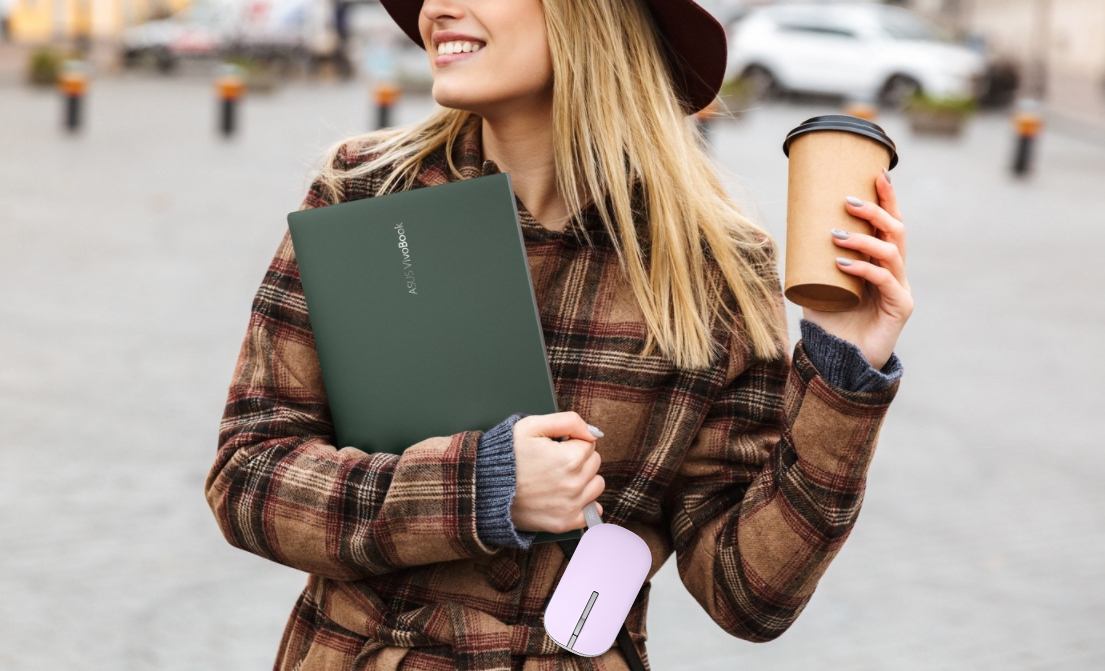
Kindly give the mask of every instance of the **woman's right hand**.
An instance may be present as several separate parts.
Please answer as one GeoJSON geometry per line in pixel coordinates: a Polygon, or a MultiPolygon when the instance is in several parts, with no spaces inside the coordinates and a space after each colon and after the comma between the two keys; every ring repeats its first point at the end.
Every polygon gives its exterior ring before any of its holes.
{"type": "Polygon", "coordinates": [[[531,532],[540,531],[560,534],[587,526],[583,512],[584,506],[594,501],[601,517],[603,507],[595,501],[604,489],[604,478],[598,474],[601,458],[595,447],[596,438],[578,413],[569,411],[542,415],[528,415],[518,420],[513,427],[513,438],[516,466],[516,492],[511,507],[511,518],[517,530],[531,532]],[[562,442],[556,441],[560,437],[568,437],[562,442]]]}

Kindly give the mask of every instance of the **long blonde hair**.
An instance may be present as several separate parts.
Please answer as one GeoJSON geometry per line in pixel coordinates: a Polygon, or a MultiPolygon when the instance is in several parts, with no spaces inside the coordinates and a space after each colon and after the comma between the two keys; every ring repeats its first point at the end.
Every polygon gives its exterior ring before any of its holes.
{"type": "MultiPolygon", "coordinates": [[[[586,202],[610,203],[598,210],[642,312],[649,333],[642,356],[650,355],[657,348],[680,369],[704,369],[714,365],[718,352],[710,333],[714,318],[722,318],[737,336],[735,317],[707,270],[707,255],[714,257],[743,317],[744,338],[752,356],[768,359],[786,355],[787,335],[785,309],[778,291],[775,245],[770,235],[744,215],[726,192],[700,129],[688,118],[675,89],[658,30],[643,0],[543,0],[554,77],[553,112],[556,182],[571,212],[579,212],[586,202]],[[632,212],[633,188],[640,188],[646,208],[648,248],[643,247],[632,212]]],[[[337,198],[343,191],[342,182],[387,167],[390,172],[374,196],[411,187],[425,157],[443,145],[449,168],[460,178],[451,150],[472,113],[441,107],[416,125],[369,133],[336,143],[327,150],[319,180],[337,198]],[[349,146],[364,148],[375,156],[346,170],[335,166],[335,156],[349,146]]]]}

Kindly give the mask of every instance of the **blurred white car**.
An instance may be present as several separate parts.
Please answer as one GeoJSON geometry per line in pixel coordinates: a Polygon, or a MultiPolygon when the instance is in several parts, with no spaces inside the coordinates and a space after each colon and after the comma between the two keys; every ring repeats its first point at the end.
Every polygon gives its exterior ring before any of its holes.
{"type": "Polygon", "coordinates": [[[148,21],[124,28],[120,42],[124,65],[131,65],[145,58],[152,58],[161,71],[170,71],[181,60],[223,58],[235,55],[251,55],[262,60],[287,61],[301,57],[309,42],[314,26],[310,23],[309,0],[194,0],[191,4],[166,18],[148,21]]]}
{"type": "Polygon", "coordinates": [[[743,77],[751,85],[753,97],[768,97],[776,93],[794,91],[836,95],[879,102],[900,109],[916,91],[937,97],[958,96],[976,98],[986,89],[986,57],[964,45],[958,44],[941,27],[903,8],[871,3],[821,4],[795,3],[774,5],[752,9],[730,28],[729,59],[726,78],[743,77]]]}
{"type": "Polygon", "coordinates": [[[145,58],[153,59],[159,69],[166,71],[172,70],[180,59],[217,57],[222,47],[233,36],[237,17],[231,6],[225,3],[208,0],[198,0],[166,18],[152,20],[126,27],[122,32],[120,43],[124,64],[129,66],[145,58]]]}

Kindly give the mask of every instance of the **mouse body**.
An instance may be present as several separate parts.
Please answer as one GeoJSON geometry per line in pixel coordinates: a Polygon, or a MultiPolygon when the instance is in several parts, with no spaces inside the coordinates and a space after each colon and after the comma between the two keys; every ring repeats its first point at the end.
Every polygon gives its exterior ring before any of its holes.
{"type": "Polygon", "coordinates": [[[581,656],[598,656],[610,649],[636,598],[647,577],[652,561],[651,551],[645,541],[632,531],[616,525],[605,523],[588,528],[581,538],[545,610],[544,622],[547,633],[560,646],[581,656]]]}

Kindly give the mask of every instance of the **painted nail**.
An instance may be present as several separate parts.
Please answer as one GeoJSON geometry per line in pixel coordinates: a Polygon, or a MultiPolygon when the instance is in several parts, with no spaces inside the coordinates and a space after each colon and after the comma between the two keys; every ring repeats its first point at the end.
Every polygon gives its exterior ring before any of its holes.
{"type": "Polygon", "coordinates": [[[836,257],[836,261],[842,265],[846,265],[847,266],[852,265],[852,260],[842,257],[836,257]]]}
{"type": "Polygon", "coordinates": [[[888,171],[886,168],[883,168],[882,171],[888,183],[892,183],[892,181],[888,171]]]}
{"type": "Polygon", "coordinates": [[[598,428],[589,424],[588,425],[588,429],[594,436],[599,438],[604,437],[605,434],[598,428]]]}
{"type": "Polygon", "coordinates": [[[848,239],[850,235],[847,231],[840,230],[835,228],[831,230],[833,236],[839,239],[848,239]]]}
{"type": "Polygon", "coordinates": [[[859,207],[863,205],[863,201],[862,200],[852,196],[848,196],[846,199],[848,203],[856,207],[859,207]]]}

